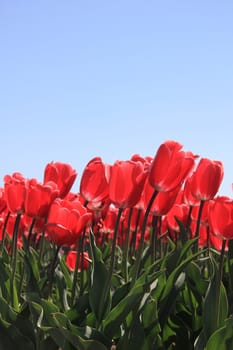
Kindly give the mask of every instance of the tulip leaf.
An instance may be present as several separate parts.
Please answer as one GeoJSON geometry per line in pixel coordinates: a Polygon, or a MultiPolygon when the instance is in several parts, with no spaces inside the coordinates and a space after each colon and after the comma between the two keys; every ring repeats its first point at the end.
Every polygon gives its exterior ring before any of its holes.
{"type": "Polygon", "coordinates": [[[224,322],[227,317],[228,313],[228,301],[225,288],[222,281],[219,286],[218,273],[215,262],[213,264],[213,268],[214,272],[208,287],[205,298],[203,308],[203,327],[206,338],[208,340],[212,333],[216,331],[219,328],[224,325],[224,322]],[[217,297],[219,292],[219,303],[217,297]],[[219,289],[220,286],[220,291],[219,289]]]}
{"type": "Polygon", "coordinates": [[[233,349],[233,319],[231,318],[227,319],[224,326],[218,329],[212,334],[207,343],[205,350],[226,350],[233,349]]]}
{"type": "Polygon", "coordinates": [[[93,233],[90,231],[90,240],[93,265],[91,275],[91,283],[89,291],[89,299],[90,305],[99,323],[101,322],[104,317],[109,311],[111,298],[108,290],[106,294],[102,292],[105,290],[108,277],[108,271],[103,261],[102,256],[100,249],[96,246],[93,233]],[[102,299],[105,298],[105,300],[102,299]]]}
{"type": "Polygon", "coordinates": [[[132,310],[135,306],[139,305],[139,304],[146,292],[150,291],[150,286],[159,276],[164,271],[158,271],[150,276],[142,275],[136,282],[129,292],[108,314],[103,322],[103,327],[105,334],[109,336],[110,338],[114,336],[117,332],[120,326],[125,320],[127,316],[132,310]]]}
{"type": "MultiPolygon", "coordinates": [[[[159,302],[159,318],[162,328],[165,324],[165,323],[169,316],[180,290],[183,286],[185,281],[186,276],[184,272],[189,263],[202,253],[203,252],[198,252],[198,253],[191,255],[191,254],[177,266],[174,270],[169,276],[166,283],[160,299],[159,302]]],[[[183,253],[183,257],[185,256],[183,253]]]]}

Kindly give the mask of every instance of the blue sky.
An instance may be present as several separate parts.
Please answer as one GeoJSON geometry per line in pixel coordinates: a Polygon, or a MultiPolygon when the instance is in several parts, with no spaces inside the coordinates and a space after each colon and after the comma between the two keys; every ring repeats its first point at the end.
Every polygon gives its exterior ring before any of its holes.
{"type": "Polygon", "coordinates": [[[86,163],[94,156],[101,156],[105,162],[112,163],[117,159],[127,159],[134,153],[153,156],[161,142],[171,138],[182,143],[186,149],[205,157],[224,161],[225,174],[220,193],[232,196],[231,184],[233,180],[233,119],[233,1],[144,0],[98,0],[86,1],[74,0],[43,0],[39,1],[23,0],[0,0],[0,119],[1,123],[0,150],[0,185],[5,174],[20,171],[27,177],[35,177],[42,182],[45,165],[52,160],[70,163],[78,171],[78,179],[72,190],[78,192],[78,181],[86,163]]]}

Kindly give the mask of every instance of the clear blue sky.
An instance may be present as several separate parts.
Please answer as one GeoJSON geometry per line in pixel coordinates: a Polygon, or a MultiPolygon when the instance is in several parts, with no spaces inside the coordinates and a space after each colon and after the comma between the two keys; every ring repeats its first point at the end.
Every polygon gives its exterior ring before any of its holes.
{"type": "MultiPolygon", "coordinates": [[[[190,150],[202,156],[224,161],[225,174],[220,193],[232,196],[231,184],[233,180],[233,1],[201,0],[190,1],[172,0],[163,1],[149,0],[84,0],[43,0],[39,1],[23,0],[0,0],[0,185],[5,174],[20,171],[27,177],[36,177],[41,182],[45,165],[52,160],[70,163],[78,172],[78,181],[86,163],[94,156],[101,156],[105,162],[112,163],[117,159],[127,159],[134,153],[153,156],[161,142],[171,138],[181,142],[186,150],[190,150]]],[[[77,182],[72,191],[79,191],[77,182]]]]}

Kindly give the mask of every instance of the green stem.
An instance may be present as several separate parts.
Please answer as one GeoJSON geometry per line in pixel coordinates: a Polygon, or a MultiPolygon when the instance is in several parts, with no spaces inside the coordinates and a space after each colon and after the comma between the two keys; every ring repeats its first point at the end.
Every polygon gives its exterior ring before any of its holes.
{"type": "Polygon", "coordinates": [[[131,287],[134,285],[138,276],[140,265],[141,260],[144,247],[144,238],[146,230],[148,217],[149,217],[150,211],[154,201],[159,191],[155,190],[152,195],[148,204],[143,220],[142,226],[140,239],[139,246],[138,250],[134,267],[132,279],[131,283],[131,287]]]}
{"type": "Polygon", "coordinates": [[[86,229],[84,229],[82,234],[81,241],[81,263],[80,280],[80,297],[83,293],[84,285],[84,247],[85,239],[86,229]]]}
{"type": "Polygon", "coordinates": [[[136,240],[138,229],[140,219],[142,211],[142,209],[138,209],[138,211],[136,219],[135,229],[132,235],[132,238],[130,244],[130,250],[131,262],[133,261],[132,257],[134,257],[135,251],[136,240]]]}
{"type": "Polygon", "coordinates": [[[226,241],[224,238],[222,241],[222,244],[220,258],[219,266],[217,280],[217,289],[216,298],[217,308],[216,325],[216,329],[219,328],[220,307],[220,300],[221,286],[223,274],[224,259],[225,251],[226,241]]]}
{"type": "Polygon", "coordinates": [[[76,293],[76,289],[78,277],[78,269],[80,257],[81,249],[81,238],[80,236],[77,242],[76,249],[76,259],[74,272],[72,285],[71,296],[71,306],[75,305],[74,304],[76,293]]]}
{"type": "Polygon", "coordinates": [[[158,231],[157,226],[158,220],[158,216],[153,215],[152,222],[151,242],[151,264],[153,264],[156,258],[157,241],[158,231]]]}
{"type": "MultiPolygon", "coordinates": [[[[199,209],[198,214],[197,222],[196,226],[195,237],[199,237],[200,228],[201,220],[202,213],[205,202],[206,201],[201,200],[199,209]]],[[[195,245],[195,252],[199,251],[198,250],[198,240],[195,245]]]]}
{"type": "Polygon", "coordinates": [[[3,254],[5,246],[5,240],[6,228],[10,215],[10,210],[7,214],[7,215],[4,221],[4,224],[2,232],[2,245],[1,249],[2,253],[3,254]]]}
{"type": "Polygon", "coordinates": [[[29,251],[29,246],[30,248],[32,234],[34,225],[35,225],[36,220],[35,216],[32,220],[29,230],[27,242],[27,251],[29,251]]]}
{"type": "Polygon", "coordinates": [[[55,251],[54,258],[53,258],[49,274],[49,278],[48,291],[48,296],[50,296],[52,294],[52,290],[54,279],[55,270],[58,256],[60,248],[62,247],[58,246],[55,251]]]}
{"type": "Polygon", "coordinates": [[[192,238],[190,232],[190,226],[192,219],[191,221],[191,216],[193,208],[192,204],[191,206],[190,204],[189,209],[188,216],[186,226],[186,232],[187,236],[191,239],[192,238]]]}
{"type": "Polygon", "coordinates": [[[129,213],[127,228],[126,235],[126,239],[124,243],[123,250],[123,254],[122,265],[123,275],[127,284],[128,280],[128,259],[129,251],[130,233],[130,229],[131,221],[133,210],[133,208],[130,208],[129,213]]]}
{"type": "Polygon", "coordinates": [[[11,289],[12,305],[14,305],[14,291],[15,277],[17,261],[17,246],[18,236],[19,226],[20,222],[21,214],[17,214],[14,226],[13,236],[12,243],[12,259],[11,263],[12,268],[11,283],[11,289]]]}
{"type": "Polygon", "coordinates": [[[117,239],[118,232],[119,228],[120,220],[123,210],[123,208],[119,208],[118,210],[118,214],[114,230],[114,234],[112,244],[112,248],[110,260],[110,264],[107,278],[106,282],[103,288],[103,293],[102,297],[100,301],[100,309],[102,313],[103,315],[105,311],[104,309],[105,303],[105,302],[110,291],[111,287],[111,282],[114,269],[115,258],[115,254],[117,239]]]}
{"type": "Polygon", "coordinates": [[[45,230],[46,232],[45,226],[47,222],[47,216],[44,221],[44,226],[41,237],[39,245],[39,263],[41,266],[41,260],[43,256],[44,249],[45,237],[45,230]]]}

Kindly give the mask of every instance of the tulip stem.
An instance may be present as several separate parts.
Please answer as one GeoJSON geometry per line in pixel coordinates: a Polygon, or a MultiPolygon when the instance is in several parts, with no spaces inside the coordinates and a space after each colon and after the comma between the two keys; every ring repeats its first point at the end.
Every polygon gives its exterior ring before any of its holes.
{"type": "Polygon", "coordinates": [[[77,242],[76,249],[76,256],[75,267],[74,272],[72,285],[71,298],[71,306],[75,305],[74,304],[76,288],[78,277],[78,269],[80,257],[81,251],[81,238],[80,236],[77,242]]]}
{"type": "Polygon", "coordinates": [[[159,191],[155,190],[152,195],[149,202],[147,207],[145,213],[143,220],[142,226],[140,239],[139,246],[137,253],[135,264],[133,268],[133,273],[131,283],[131,288],[135,283],[139,272],[141,259],[142,257],[144,246],[144,239],[147,225],[147,221],[150,213],[151,208],[156,197],[159,191]]]}
{"type": "Polygon", "coordinates": [[[49,281],[48,292],[48,296],[52,294],[52,290],[54,278],[55,270],[58,256],[60,248],[62,247],[58,246],[55,251],[53,259],[51,265],[49,276],[49,281]]]}
{"type": "Polygon", "coordinates": [[[2,254],[3,254],[5,246],[5,241],[6,229],[7,225],[10,215],[10,210],[7,214],[6,219],[5,217],[2,233],[2,247],[1,245],[2,254]]]}
{"type": "Polygon", "coordinates": [[[219,267],[218,271],[217,284],[217,289],[216,298],[217,308],[216,325],[216,329],[219,328],[220,307],[220,302],[221,286],[223,273],[224,259],[225,252],[226,240],[224,239],[223,238],[222,243],[220,258],[219,267]]]}
{"type": "Polygon", "coordinates": [[[126,284],[128,281],[128,260],[129,250],[130,232],[130,227],[133,210],[133,208],[130,208],[129,213],[127,228],[126,235],[126,239],[124,243],[123,250],[123,256],[122,263],[123,273],[125,280],[126,284]]]}
{"type": "Polygon", "coordinates": [[[192,204],[191,206],[190,204],[189,208],[187,220],[186,226],[185,230],[186,228],[186,233],[188,238],[191,239],[192,237],[190,233],[191,232],[190,227],[190,225],[192,220],[191,216],[193,208],[192,204]]]}
{"type": "Polygon", "coordinates": [[[15,277],[17,261],[17,246],[18,236],[19,226],[20,222],[21,214],[17,214],[14,226],[13,236],[12,243],[12,260],[11,262],[12,266],[11,285],[11,290],[12,304],[14,307],[18,307],[18,305],[14,305],[14,291],[15,277]]]}
{"type": "Polygon", "coordinates": [[[132,262],[134,257],[135,251],[136,240],[138,228],[141,215],[142,211],[142,209],[138,209],[138,211],[136,219],[135,229],[132,235],[132,238],[130,244],[130,250],[131,262],[132,262]]]}
{"type": "Polygon", "coordinates": [[[105,302],[110,291],[111,287],[111,282],[114,269],[115,257],[116,245],[117,241],[117,237],[119,228],[120,220],[123,210],[123,208],[119,208],[115,226],[114,230],[114,234],[112,244],[112,249],[111,253],[110,264],[108,274],[103,290],[103,295],[100,301],[100,309],[102,313],[103,314],[104,314],[105,310],[104,311],[105,302]]]}
{"type": "MultiPolygon", "coordinates": [[[[205,202],[206,201],[201,200],[199,209],[198,214],[197,222],[196,226],[195,237],[199,237],[200,228],[201,220],[202,213],[205,202]]],[[[197,240],[195,247],[195,252],[199,251],[198,250],[198,242],[197,240]]]]}
{"type": "Polygon", "coordinates": [[[29,246],[30,248],[32,234],[34,225],[35,225],[36,220],[35,216],[32,220],[29,230],[27,242],[27,251],[29,251],[29,246]]]}

